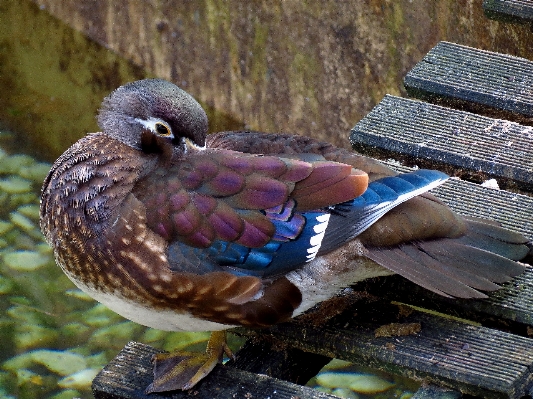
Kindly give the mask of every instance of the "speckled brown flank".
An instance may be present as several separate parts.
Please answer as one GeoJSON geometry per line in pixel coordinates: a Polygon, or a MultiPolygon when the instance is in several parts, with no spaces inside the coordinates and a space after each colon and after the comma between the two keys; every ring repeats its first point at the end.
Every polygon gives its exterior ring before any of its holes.
{"type": "Polygon", "coordinates": [[[173,309],[177,312],[188,312],[213,321],[254,326],[265,326],[288,318],[301,299],[297,289],[284,278],[264,287],[256,277],[236,277],[229,273],[219,272],[206,276],[171,272],[166,257],[167,243],[147,227],[145,206],[131,193],[134,183],[158,163],[156,156],[144,155],[102,134],[92,134],[78,142],[55,163],[43,188],[41,207],[41,225],[49,242],[54,246],[58,262],[68,275],[96,290],[118,294],[127,299],[159,309],[173,309]],[[242,306],[264,289],[263,298],[250,305],[242,306]],[[278,304],[274,308],[270,301],[278,304]]]}

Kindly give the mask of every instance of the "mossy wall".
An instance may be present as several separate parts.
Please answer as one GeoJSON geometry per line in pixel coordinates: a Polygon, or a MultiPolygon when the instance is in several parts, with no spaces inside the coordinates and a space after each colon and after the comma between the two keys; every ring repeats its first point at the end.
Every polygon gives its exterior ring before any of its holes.
{"type": "MultiPolygon", "coordinates": [[[[283,131],[309,135],[348,147],[348,130],[388,93],[402,94],[402,78],[440,39],[489,50],[533,59],[533,35],[528,26],[497,22],[486,18],[482,10],[482,0],[406,0],[316,1],[216,0],[172,1],[35,0],[41,8],[154,75],[172,80],[207,105],[252,129],[268,131],[283,131]]],[[[69,59],[71,54],[61,54],[61,47],[49,56],[69,59]]],[[[65,113],[66,121],[73,118],[65,113]]]]}
{"type": "Polygon", "coordinates": [[[52,161],[71,144],[87,132],[97,130],[95,114],[103,96],[125,80],[142,78],[144,74],[140,68],[122,59],[112,52],[89,40],[81,33],[75,31],[27,0],[1,0],[0,8],[0,120],[18,134],[11,142],[1,144],[12,145],[11,151],[37,154],[43,159],[52,161]]]}

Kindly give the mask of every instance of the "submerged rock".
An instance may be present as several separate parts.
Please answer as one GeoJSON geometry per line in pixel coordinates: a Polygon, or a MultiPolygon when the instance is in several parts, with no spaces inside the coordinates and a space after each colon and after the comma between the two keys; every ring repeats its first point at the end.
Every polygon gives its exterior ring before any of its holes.
{"type": "Polygon", "coordinates": [[[26,324],[28,325],[19,326],[15,335],[14,340],[16,348],[20,350],[26,350],[49,345],[55,342],[58,337],[58,331],[50,328],[34,325],[26,324]]]}
{"type": "MultiPolygon", "coordinates": [[[[0,295],[3,295],[11,293],[14,287],[14,283],[8,278],[3,276],[0,276],[0,295]]],[[[1,242],[0,245],[1,247],[1,242]]]]}
{"type": "Polygon", "coordinates": [[[374,375],[369,375],[361,374],[359,375],[355,375],[353,380],[349,387],[353,391],[364,394],[374,394],[385,391],[396,385],[379,377],[374,375]]]}
{"type": "Polygon", "coordinates": [[[9,194],[15,194],[26,193],[32,191],[32,182],[26,179],[16,176],[11,176],[5,179],[0,179],[0,190],[1,190],[9,194]]]}
{"type": "Polygon", "coordinates": [[[395,384],[385,380],[375,375],[354,373],[340,372],[325,372],[318,375],[316,378],[317,383],[322,386],[329,388],[338,388],[349,389],[358,393],[365,394],[373,394],[385,391],[393,387],[395,384]]]}
{"type": "Polygon", "coordinates": [[[72,374],[58,381],[58,386],[62,388],[67,388],[84,390],[90,388],[92,381],[100,371],[100,369],[92,368],[88,368],[90,369],[85,369],[72,374]]]}
{"type": "Polygon", "coordinates": [[[31,352],[31,359],[36,363],[42,364],[44,366],[49,370],[59,375],[64,376],[69,375],[75,372],[83,370],[87,367],[87,363],[84,357],[78,354],[67,351],[46,350],[38,350],[31,352]]]}
{"type": "MultiPolygon", "coordinates": [[[[36,162],[35,159],[28,155],[22,154],[14,154],[16,155],[4,156],[0,156],[0,173],[13,174],[18,174],[20,170],[25,167],[29,167],[34,166],[36,162]]],[[[2,150],[2,155],[6,154],[2,150]]]]}
{"type": "Polygon", "coordinates": [[[24,369],[30,369],[36,365],[43,365],[49,370],[61,376],[66,376],[78,371],[83,370],[87,368],[87,362],[83,356],[67,351],[60,351],[40,349],[22,354],[14,357],[3,363],[2,367],[6,370],[13,371],[24,369]]]}
{"type": "Polygon", "coordinates": [[[27,251],[19,251],[11,252],[7,253],[2,256],[4,261],[6,265],[13,269],[21,271],[33,271],[38,269],[44,266],[50,261],[49,257],[40,253],[26,250],[27,251]]]}
{"type": "Polygon", "coordinates": [[[351,390],[346,388],[339,388],[331,390],[331,394],[332,394],[341,398],[348,399],[359,399],[360,397],[358,394],[351,390]]]}
{"type": "Polygon", "coordinates": [[[56,394],[49,397],[49,399],[68,399],[79,398],[81,395],[79,391],[74,389],[66,389],[56,394]]]}
{"type": "Polygon", "coordinates": [[[89,327],[79,322],[72,322],[66,324],[61,327],[60,331],[60,335],[68,339],[83,336],[92,329],[89,327]]]}
{"type": "Polygon", "coordinates": [[[38,205],[34,204],[27,204],[21,206],[17,209],[17,213],[18,212],[26,217],[36,221],[39,221],[40,215],[40,210],[38,205]]]}
{"type": "Polygon", "coordinates": [[[9,371],[16,372],[17,370],[29,368],[33,362],[31,352],[27,353],[23,353],[12,358],[6,361],[2,364],[2,368],[9,371]]]}
{"type": "Polygon", "coordinates": [[[38,385],[43,385],[43,377],[38,374],[30,370],[22,369],[20,369],[15,371],[17,378],[17,386],[21,386],[25,384],[38,385]]]}
{"type": "Polygon", "coordinates": [[[343,369],[352,365],[352,363],[348,361],[343,360],[334,358],[329,363],[324,366],[322,370],[334,370],[343,369]]]}
{"type": "Polygon", "coordinates": [[[138,334],[144,327],[130,321],[124,321],[124,322],[101,328],[94,333],[88,340],[89,344],[93,347],[104,348],[110,348],[114,342],[120,342],[117,348],[121,347],[123,342],[127,342],[133,339],[135,334],[138,334]]]}
{"type": "Polygon", "coordinates": [[[25,231],[31,231],[36,229],[37,227],[29,218],[17,212],[11,212],[10,215],[10,219],[13,224],[21,229],[25,231]]]}
{"type": "Polygon", "coordinates": [[[13,224],[9,222],[1,220],[0,221],[0,235],[3,235],[9,231],[13,228],[13,224]]]}
{"type": "Polygon", "coordinates": [[[65,291],[65,295],[71,297],[81,300],[89,302],[94,302],[95,300],[87,294],[79,289],[75,288],[77,289],[69,289],[65,291]]]}
{"type": "Polygon", "coordinates": [[[42,162],[39,162],[32,165],[26,166],[21,166],[17,172],[21,177],[31,180],[41,185],[51,168],[51,164],[42,162]]]}
{"type": "Polygon", "coordinates": [[[318,384],[324,387],[331,388],[349,388],[354,378],[354,374],[345,372],[324,372],[317,375],[316,379],[318,384]]]}

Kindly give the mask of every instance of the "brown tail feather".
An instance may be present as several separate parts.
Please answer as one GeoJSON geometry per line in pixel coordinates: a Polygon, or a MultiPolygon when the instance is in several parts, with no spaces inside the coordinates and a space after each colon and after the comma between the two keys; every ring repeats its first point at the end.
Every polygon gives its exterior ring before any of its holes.
{"type": "Polygon", "coordinates": [[[520,274],[524,271],[524,265],[517,262],[527,256],[530,251],[530,243],[521,235],[502,228],[498,224],[467,218],[468,229],[462,237],[436,239],[425,241],[414,242],[393,247],[379,247],[369,248],[368,257],[379,264],[430,290],[445,296],[468,298],[483,298],[487,296],[479,291],[494,291],[501,287],[496,283],[503,283],[520,274]]]}
{"type": "Polygon", "coordinates": [[[520,234],[501,227],[500,225],[494,222],[481,219],[465,218],[468,224],[468,228],[464,236],[458,239],[464,244],[473,246],[502,256],[509,259],[516,260],[521,260],[528,254],[529,250],[527,240],[524,236],[520,234]]]}
{"type": "Polygon", "coordinates": [[[448,297],[471,298],[486,298],[486,295],[463,283],[457,283],[457,279],[450,277],[451,271],[446,274],[442,268],[436,268],[434,264],[436,261],[421,250],[416,257],[409,256],[400,246],[395,248],[385,249],[375,248],[369,251],[367,256],[375,262],[399,274],[413,282],[421,286],[438,294],[448,297]]]}

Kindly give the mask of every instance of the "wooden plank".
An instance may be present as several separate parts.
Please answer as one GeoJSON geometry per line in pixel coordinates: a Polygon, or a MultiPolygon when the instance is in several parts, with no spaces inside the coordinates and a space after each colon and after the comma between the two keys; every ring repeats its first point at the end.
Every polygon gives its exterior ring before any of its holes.
{"type": "Polygon", "coordinates": [[[321,326],[317,319],[313,324],[306,317],[275,326],[265,331],[239,330],[245,334],[266,336],[275,342],[328,356],[334,355],[338,358],[436,384],[453,388],[465,393],[486,398],[519,398],[527,393],[531,386],[533,377],[531,370],[533,363],[533,339],[519,336],[496,330],[455,321],[415,311],[409,314],[386,302],[361,301],[350,307],[340,316],[330,320],[321,326]],[[375,332],[378,327],[397,322],[402,323],[419,323],[421,328],[418,333],[404,336],[376,337],[375,332]]]}
{"type": "MultiPolygon", "coordinates": [[[[266,374],[272,377],[278,378],[303,385],[311,378],[317,374],[332,358],[288,347],[285,345],[277,345],[269,340],[261,339],[265,337],[259,337],[259,339],[253,338],[248,340],[243,346],[235,355],[235,360],[231,360],[225,364],[244,370],[261,374],[266,374]],[[303,374],[301,370],[305,370],[303,374]]],[[[447,388],[437,387],[433,385],[419,387],[412,398],[421,399],[457,399],[462,397],[461,393],[447,388]]]]}
{"type": "Polygon", "coordinates": [[[404,84],[409,95],[432,102],[467,110],[484,113],[501,118],[512,120],[526,124],[532,124],[533,110],[533,62],[522,58],[472,48],[447,42],[440,42],[407,74],[404,80],[404,84]]]}
{"type": "MultiPolygon", "coordinates": [[[[472,321],[487,327],[499,329],[523,336],[531,335],[532,327],[533,308],[523,307],[529,303],[523,298],[514,296],[515,292],[532,291],[533,273],[532,269],[528,269],[525,275],[520,276],[512,282],[504,285],[503,289],[495,293],[490,293],[488,299],[478,300],[471,299],[467,300],[446,298],[430,292],[399,276],[393,276],[370,280],[359,283],[352,288],[357,291],[363,291],[376,296],[393,301],[432,310],[455,317],[472,321]],[[521,282],[527,279],[527,285],[521,282]]],[[[526,294],[529,298],[532,294],[526,294]]]]}
{"type": "MultiPolygon", "coordinates": [[[[453,209],[460,214],[490,219],[500,222],[505,227],[521,233],[527,238],[533,241],[533,197],[510,192],[482,187],[478,185],[456,179],[452,179],[431,191],[453,209]]],[[[491,293],[488,299],[468,301],[459,301],[461,306],[471,312],[478,312],[483,315],[488,315],[504,320],[521,323],[528,326],[533,326],[533,268],[529,267],[525,273],[515,278],[510,283],[506,284],[504,289],[491,293]]],[[[531,262],[531,256],[527,260],[531,262]]]]}
{"type": "Polygon", "coordinates": [[[533,23],[533,2],[530,0],[485,0],[483,3],[483,8],[487,17],[493,19],[500,20],[504,22],[527,23],[533,23]]]}
{"type": "Polygon", "coordinates": [[[356,150],[381,159],[394,158],[423,167],[442,169],[449,174],[479,181],[495,177],[502,188],[516,188],[533,191],[533,127],[502,120],[494,119],[423,102],[387,95],[375,108],[352,129],[350,140],[356,150]]]}
{"type": "Polygon", "coordinates": [[[308,399],[335,399],[336,397],[305,387],[262,375],[254,374],[231,367],[225,366],[217,366],[210,376],[201,382],[189,392],[175,391],[160,394],[154,393],[147,395],[143,391],[151,381],[152,375],[151,356],[159,351],[149,346],[131,341],[122,350],[96,377],[93,381],[92,388],[95,399],[153,399],[166,398],[179,399],[183,398],[212,399],[218,398],[222,399],[233,398],[238,399],[261,398],[272,398],[291,399],[295,398],[308,399]]]}

